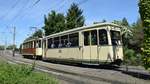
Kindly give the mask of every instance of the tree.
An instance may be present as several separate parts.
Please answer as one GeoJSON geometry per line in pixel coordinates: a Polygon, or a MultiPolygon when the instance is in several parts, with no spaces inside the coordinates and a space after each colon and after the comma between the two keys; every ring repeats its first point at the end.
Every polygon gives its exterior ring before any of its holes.
{"type": "Polygon", "coordinates": [[[46,18],[46,14],[44,17],[44,22],[45,24],[43,28],[45,30],[45,34],[46,36],[51,34],[59,32],[65,30],[65,19],[64,15],[60,13],[56,13],[55,11],[51,11],[51,14],[50,12],[46,18]]]}
{"type": "Polygon", "coordinates": [[[0,45],[0,50],[4,50],[5,48],[5,46],[4,45],[0,45]]]}
{"type": "Polygon", "coordinates": [[[122,26],[121,31],[122,38],[123,42],[123,45],[127,47],[129,46],[129,43],[133,36],[132,29],[129,25],[127,19],[125,18],[123,18],[122,21],[113,20],[115,21],[111,22],[120,26],[122,26]]]}
{"type": "Polygon", "coordinates": [[[25,39],[25,41],[33,39],[39,37],[37,38],[42,38],[43,33],[42,30],[43,29],[40,29],[36,31],[33,33],[34,34],[25,39]]]}
{"type": "Polygon", "coordinates": [[[143,60],[144,66],[146,69],[150,69],[150,0],[140,0],[139,3],[139,11],[141,18],[144,28],[144,41],[143,48],[142,51],[143,49],[142,55],[143,53],[143,60]]]}
{"type": "Polygon", "coordinates": [[[73,3],[69,9],[68,10],[66,18],[66,25],[67,29],[70,29],[83,26],[85,21],[83,14],[82,16],[83,11],[80,9],[79,8],[77,4],[73,3]]]}
{"type": "Polygon", "coordinates": [[[103,18],[102,23],[108,22],[104,19],[103,18]]]}
{"type": "Polygon", "coordinates": [[[16,51],[17,47],[16,45],[10,45],[6,48],[9,50],[12,50],[14,47],[16,51]]]}
{"type": "Polygon", "coordinates": [[[128,22],[126,18],[123,18],[121,22],[121,26],[124,28],[121,29],[122,33],[123,42],[124,46],[125,46],[129,47],[129,43],[133,36],[133,33],[131,27],[130,27],[128,22]]]}
{"type": "Polygon", "coordinates": [[[141,19],[138,19],[136,23],[133,23],[131,27],[133,31],[131,32],[133,32],[133,36],[131,40],[130,39],[130,44],[129,48],[130,48],[134,49],[136,53],[141,53],[142,52],[141,49],[143,44],[144,36],[144,32],[143,31],[144,27],[143,27],[141,19]]]}
{"type": "Polygon", "coordinates": [[[42,38],[43,33],[41,29],[37,30],[32,36],[32,38],[39,37],[37,38],[42,38]]]}
{"type": "Polygon", "coordinates": [[[129,25],[129,24],[126,18],[124,17],[122,20],[121,25],[124,26],[128,27],[129,25]]]}

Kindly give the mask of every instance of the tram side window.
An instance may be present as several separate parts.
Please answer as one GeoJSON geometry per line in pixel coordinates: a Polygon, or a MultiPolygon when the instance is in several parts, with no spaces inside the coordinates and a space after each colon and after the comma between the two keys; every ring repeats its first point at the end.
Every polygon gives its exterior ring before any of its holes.
{"type": "Polygon", "coordinates": [[[54,40],[54,44],[51,45],[51,47],[56,48],[58,48],[59,44],[59,37],[55,37],[54,40]]]}
{"type": "Polygon", "coordinates": [[[41,40],[39,40],[38,45],[39,43],[39,48],[41,48],[41,40]]]}
{"type": "Polygon", "coordinates": [[[24,47],[26,50],[26,44],[25,42],[24,47]]]}
{"type": "Polygon", "coordinates": [[[27,48],[26,47],[25,42],[23,45],[23,49],[27,48]]]}
{"type": "Polygon", "coordinates": [[[32,48],[32,43],[31,41],[29,46],[31,46],[28,48],[32,48]]]}
{"type": "Polygon", "coordinates": [[[34,49],[36,46],[36,42],[34,40],[34,49]]]}
{"type": "Polygon", "coordinates": [[[32,49],[33,44],[31,41],[30,49],[31,47],[32,49]]]}
{"type": "Polygon", "coordinates": [[[99,30],[99,44],[102,45],[107,45],[108,43],[107,31],[103,29],[101,30],[99,30]]]}
{"type": "Polygon", "coordinates": [[[29,41],[27,44],[27,48],[29,48],[29,41]]]}
{"type": "Polygon", "coordinates": [[[93,30],[92,32],[91,30],[91,45],[97,45],[97,30],[93,30]]]}
{"type": "Polygon", "coordinates": [[[61,47],[64,48],[62,47],[67,47],[68,39],[68,35],[64,35],[66,36],[61,36],[61,40],[60,47],[61,47]]]}
{"type": "Polygon", "coordinates": [[[31,43],[30,42],[28,43],[29,47],[27,48],[31,48],[31,43]]]}
{"type": "Polygon", "coordinates": [[[73,47],[79,46],[79,39],[78,41],[79,37],[78,33],[73,33],[75,34],[71,34],[70,33],[69,38],[68,46],[73,47]]]}
{"type": "Polygon", "coordinates": [[[41,48],[41,40],[37,40],[39,41],[36,41],[36,48],[41,48]]]}
{"type": "Polygon", "coordinates": [[[90,36],[89,31],[85,31],[87,32],[84,32],[84,44],[85,46],[90,45],[90,36]]]}
{"type": "Polygon", "coordinates": [[[52,42],[52,38],[51,38],[49,39],[48,40],[48,46],[47,44],[48,48],[51,48],[52,42]]]}

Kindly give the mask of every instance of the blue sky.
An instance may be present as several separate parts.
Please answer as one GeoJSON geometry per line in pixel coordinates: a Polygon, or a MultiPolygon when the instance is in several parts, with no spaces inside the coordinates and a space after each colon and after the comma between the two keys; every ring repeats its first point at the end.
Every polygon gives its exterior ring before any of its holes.
{"type": "Polygon", "coordinates": [[[43,17],[45,13],[47,15],[51,10],[55,10],[58,12],[66,14],[66,12],[72,2],[79,3],[79,7],[83,10],[83,15],[85,16],[86,22],[87,25],[91,24],[94,22],[102,21],[104,19],[110,22],[114,20],[120,20],[124,17],[126,17],[128,20],[130,24],[134,22],[138,19],[139,15],[138,10],[138,0],[0,0],[0,45],[4,44],[6,41],[7,39],[7,45],[12,44],[12,32],[14,25],[16,28],[16,44],[19,46],[23,41],[26,38],[33,33],[33,29],[32,31],[30,27],[36,27],[40,28],[44,25],[43,22],[43,17]]]}

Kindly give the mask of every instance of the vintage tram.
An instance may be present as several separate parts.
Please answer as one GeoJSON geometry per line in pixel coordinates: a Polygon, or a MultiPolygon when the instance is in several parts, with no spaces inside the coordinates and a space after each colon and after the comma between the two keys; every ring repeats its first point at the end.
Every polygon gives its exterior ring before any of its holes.
{"type": "Polygon", "coordinates": [[[35,55],[41,55],[43,60],[58,61],[65,62],[84,63],[92,63],[96,64],[111,63],[115,63],[119,65],[123,59],[123,49],[121,37],[121,27],[115,24],[111,23],[97,23],[99,24],[94,24],[89,26],[85,26],[68,30],[54,34],[39,39],[40,42],[39,42],[41,46],[40,45],[39,50],[34,46],[33,45],[36,43],[35,39],[30,41],[24,42],[23,45],[23,50],[24,54],[23,55],[27,54],[34,55],[34,53],[36,53],[35,55]],[[24,44],[28,44],[27,46],[24,44]],[[31,46],[29,45],[30,44],[33,46],[31,46]]]}
{"type": "Polygon", "coordinates": [[[24,41],[22,45],[21,46],[21,53],[24,57],[29,58],[42,58],[42,38],[37,38],[33,39],[24,41]]]}

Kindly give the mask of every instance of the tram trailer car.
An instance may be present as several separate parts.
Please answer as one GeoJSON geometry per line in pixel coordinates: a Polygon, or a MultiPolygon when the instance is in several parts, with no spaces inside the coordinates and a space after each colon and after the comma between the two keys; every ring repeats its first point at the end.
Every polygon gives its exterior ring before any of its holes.
{"type": "Polygon", "coordinates": [[[92,63],[97,64],[110,63],[114,63],[118,65],[122,62],[123,58],[123,49],[121,37],[121,27],[115,24],[111,23],[101,23],[97,24],[94,24],[90,26],[85,26],[65,31],[47,36],[44,38],[43,39],[43,56],[42,54],[43,60],[58,61],[68,62],[81,63],[92,63]]]}
{"type": "Polygon", "coordinates": [[[33,39],[26,41],[25,40],[21,46],[22,50],[21,48],[21,53],[24,57],[29,58],[42,58],[42,38],[36,38],[38,39],[33,39]]]}

